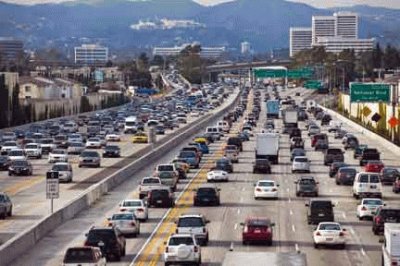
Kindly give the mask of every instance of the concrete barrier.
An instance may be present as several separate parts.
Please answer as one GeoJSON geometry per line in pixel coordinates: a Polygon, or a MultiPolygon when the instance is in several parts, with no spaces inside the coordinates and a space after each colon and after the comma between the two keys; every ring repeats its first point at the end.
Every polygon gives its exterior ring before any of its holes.
{"type": "Polygon", "coordinates": [[[232,102],[227,106],[213,115],[209,114],[204,117],[198,122],[192,125],[181,133],[174,134],[172,138],[167,140],[156,148],[148,152],[144,155],[100,182],[91,186],[79,196],[67,203],[64,207],[45,217],[37,223],[24,231],[15,236],[0,247],[0,266],[11,265],[14,260],[23,254],[27,250],[31,248],[42,238],[62,224],[71,219],[84,210],[88,208],[102,197],[106,193],[130,178],[134,173],[147,166],[149,160],[155,160],[160,158],[167,152],[182,142],[182,139],[188,138],[203,128],[213,120],[223,115],[237,103],[240,96],[239,93],[232,102]]]}
{"type": "Polygon", "coordinates": [[[358,133],[370,138],[373,138],[375,142],[377,145],[381,145],[385,147],[396,154],[396,155],[400,155],[400,147],[396,145],[388,140],[375,133],[364,127],[351,120],[336,112],[330,109],[318,105],[319,107],[336,119],[356,130],[358,133]]]}

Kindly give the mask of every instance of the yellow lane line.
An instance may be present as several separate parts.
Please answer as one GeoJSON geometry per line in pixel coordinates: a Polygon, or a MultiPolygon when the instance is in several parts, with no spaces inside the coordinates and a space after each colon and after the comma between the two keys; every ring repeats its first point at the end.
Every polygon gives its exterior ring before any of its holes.
{"type": "Polygon", "coordinates": [[[44,178],[44,176],[36,176],[38,177],[33,177],[29,179],[21,181],[18,182],[4,189],[4,193],[5,192],[10,196],[12,196],[28,188],[41,182],[44,178]]]}

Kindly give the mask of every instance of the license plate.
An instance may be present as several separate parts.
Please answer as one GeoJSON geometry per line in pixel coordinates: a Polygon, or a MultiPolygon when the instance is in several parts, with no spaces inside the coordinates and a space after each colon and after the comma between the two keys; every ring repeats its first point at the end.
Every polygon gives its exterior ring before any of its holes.
{"type": "Polygon", "coordinates": [[[396,218],[387,218],[386,221],[387,222],[389,223],[396,222],[396,218]]]}
{"type": "Polygon", "coordinates": [[[372,189],[376,189],[378,187],[375,185],[371,185],[370,188],[372,189]]]}
{"type": "Polygon", "coordinates": [[[256,233],[261,233],[261,230],[257,229],[253,232],[256,233]]]}
{"type": "Polygon", "coordinates": [[[271,190],[267,189],[264,189],[265,192],[269,192],[271,190]]]}
{"type": "Polygon", "coordinates": [[[333,241],[333,238],[326,238],[326,241],[333,241]]]}
{"type": "Polygon", "coordinates": [[[322,213],[318,214],[318,217],[324,217],[324,215],[325,214],[322,213]]]}
{"type": "Polygon", "coordinates": [[[159,204],[163,203],[162,202],[162,200],[157,200],[156,202],[159,204]]]}

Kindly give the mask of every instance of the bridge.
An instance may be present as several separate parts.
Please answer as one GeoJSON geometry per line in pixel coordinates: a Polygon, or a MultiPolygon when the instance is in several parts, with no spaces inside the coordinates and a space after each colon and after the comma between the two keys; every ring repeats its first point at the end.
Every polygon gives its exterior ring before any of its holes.
{"type": "Polygon", "coordinates": [[[291,60],[275,60],[271,61],[267,61],[249,62],[239,63],[219,64],[211,65],[206,67],[206,71],[210,73],[217,72],[234,70],[238,70],[254,68],[258,67],[277,66],[288,66],[291,62],[291,60]]]}

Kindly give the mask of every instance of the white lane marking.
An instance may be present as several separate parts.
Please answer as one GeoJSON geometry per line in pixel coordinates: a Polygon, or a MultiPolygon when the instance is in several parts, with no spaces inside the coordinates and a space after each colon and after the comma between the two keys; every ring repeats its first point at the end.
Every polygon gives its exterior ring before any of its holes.
{"type": "Polygon", "coordinates": [[[342,215],[344,219],[347,219],[345,212],[343,212],[342,215]]]}
{"type": "Polygon", "coordinates": [[[366,256],[366,253],[364,249],[362,247],[360,250],[363,256],[366,256]]]}
{"type": "Polygon", "coordinates": [[[290,192],[290,189],[288,188],[285,190],[288,192],[290,192]]]}
{"type": "Polygon", "coordinates": [[[296,232],[296,230],[294,225],[292,225],[292,231],[295,232],[296,232]]]}
{"type": "Polygon", "coordinates": [[[234,229],[235,230],[237,230],[238,226],[237,222],[236,224],[235,222],[234,229]]]}
{"type": "Polygon", "coordinates": [[[237,214],[240,214],[241,210],[239,208],[237,211],[237,214]]]}
{"type": "Polygon", "coordinates": [[[243,197],[240,197],[240,202],[243,202],[243,197]]]}
{"type": "Polygon", "coordinates": [[[289,212],[292,217],[293,214],[293,210],[292,212],[291,208],[289,212]]]}
{"type": "Polygon", "coordinates": [[[234,244],[232,241],[229,249],[231,251],[235,250],[234,249],[234,244]]]}
{"type": "Polygon", "coordinates": [[[295,245],[295,249],[297,253],[300,253],[299,247],[297,243],[295,245]]]}
{"type": "Polygon", "coordinates": [[[244,188],[243,186],[242,191],[245,191],[245,187],[244,188]]]}
{"type": "Polygon", "coordinates": [[[329,189],[329,193],[332,193],[334,191],[331,189],[329,189]]]}
{"type": "Polygon", "coordinates": [[[291,202],[291,198],[289,196],[288,200],[289,204],[291,202]]]}

